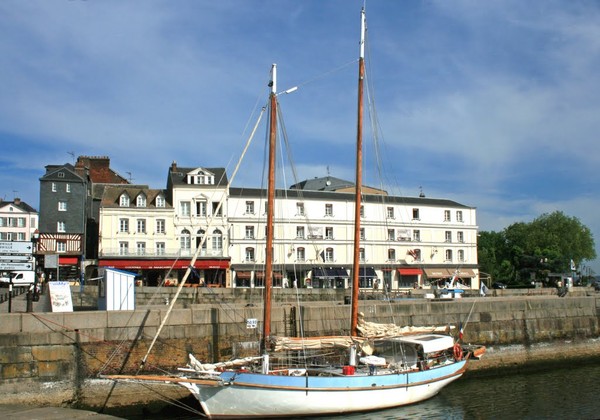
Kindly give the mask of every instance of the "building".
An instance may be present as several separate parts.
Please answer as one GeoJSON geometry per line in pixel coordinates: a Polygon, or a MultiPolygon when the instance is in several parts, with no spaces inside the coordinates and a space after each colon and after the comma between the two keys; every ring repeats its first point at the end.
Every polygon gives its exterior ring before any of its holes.
{"type": "Polygon", "coordinates": [[[39,226],[39,216],[37,211],[32,207],[17,197],[12,201],[4,201],[0,199],[0,241],[32,241],[35,233],[39,226]]]}
{"type": "MultiPolygon", "coordinates": [[[[81,279],[86,266],[93,266],[97,255],[98,233],[98,203],[97,195],[101,193],[101,188],[93,188],[110,183],[129,183],[109,168],[110,162],[109,157],[99,157],[79,156],[75,165],[67,163],[62,165],[47,165],[45,174],[40,178],[40,236],[37,253],[42,256],[51,254],[58,255],[59,271],[58,275],[61,280],[77,281],[81,279]]],[[[51,269],[46,272],[48,280],[56,275],[56,269],[51,269]]]]}
{"type": "MultiPolygon", "coordinates": [[[[172,284],[179,282],[188,266],[193,266],[191,284],[219,287],[260,287],[264,285],[266,200],[266,191],[262,189],[229,187],[224,168],[180,168],[174,161],[168,170],[167,190],[152,190],[144,186],[113,186],[105,188],[100,211],[100,242],[99,265],[136,271],[146,284],[157,285],[165,278],[172,284]],[[197,260],[191,262],[198,249],[197,260]]],[[[385,191],[367,187],[361,206],[360,288],[398,290],[429,286],[454,276],[467,287],[478,288],[476,209],[449,200],[390,196],[385,191]]],[[[307,181],[276,191],[274,229],[274,286],[279,287],[349,288],[353,257],[354,198],[350,182],[328,177],[307,181]]]]}

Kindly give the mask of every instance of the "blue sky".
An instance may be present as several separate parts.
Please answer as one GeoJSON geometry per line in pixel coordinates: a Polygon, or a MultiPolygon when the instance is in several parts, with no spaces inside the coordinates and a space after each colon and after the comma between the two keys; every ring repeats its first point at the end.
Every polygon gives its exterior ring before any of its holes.
{"type": "MultiPolygon", "coordinates": [[[[253,109],[265,103],[271,63],[278,63],[280,91],[299,84],[298,92],[279,97],[299,179],[330,175],[353,180],[359,10],[364,2],[344,0],[131,1],[109,0],[5,0],[0,3],[0,144],[0,197],[10,201],[16,196],[38,208],[39,180],[45,165],[73,162],[72,155],[107,155],[117,173],[153,188],[165,188],[167,169],[173,160],[181,166],[230,166],[236,160],[246,139],[253,109]]],[[[394,194],[416,196],[421,188],[428,197],[448,198],[477,208],[480,230],[500,230],[517,221],[528,222],[546,212],[560,210],[589,226],[600,247],[599,184],[600,144],[600,4],[596,1],[429,1],[372,1],[367,2],[369,78],[381,132],[384,187],[394,194]]],[[[257,138],[234,185],[259,187],[262,168],[262,138],[257,138]]],[[[375,170],[366,170],[366,182],[379,187],[375,170]]],[[[600,274],[600,261],[586,263],[600,274]]],[[[366,150],[366,162],[374,154],[366,150]]]]}

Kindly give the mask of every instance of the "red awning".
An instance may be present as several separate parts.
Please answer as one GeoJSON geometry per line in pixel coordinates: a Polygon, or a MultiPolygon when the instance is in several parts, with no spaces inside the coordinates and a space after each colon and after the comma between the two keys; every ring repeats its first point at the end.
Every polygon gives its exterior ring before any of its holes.
{"type": "Polygon", "coordinates": [[[59,265],[76,265],[79,263],[79,259],[78,257],[64,256],[59,256],[59,265]]]}
{"type": "Polygon", "coordinates": [[[424,272],[420,269],[418,268],[398,268],[398,270],[397,270],[400,275],[411,276],[418,275],[422,275],[423,273],[424,272]]]}
{"type": "MultiPolygon", "coordinates": [[[[185,269],[190,266],[191,260],[174,260],[164,259],[158,260],[126,259],[120,260],[104,259],[99,261],[99,266],[124,269],[170,269],[171,267],[174,269],[185,269]]],[[[225,269],[229,268],[229,260],[197,260],[194,265],[194,268],[199,269],[225,269]]]]}

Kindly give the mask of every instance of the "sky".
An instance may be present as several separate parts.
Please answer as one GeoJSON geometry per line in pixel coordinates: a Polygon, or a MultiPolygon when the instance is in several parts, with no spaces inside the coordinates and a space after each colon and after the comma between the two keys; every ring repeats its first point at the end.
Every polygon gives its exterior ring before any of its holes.
{"type": "MultiPolygon", "coordinates": [[[[471,0],[371,1],[347,0],[183,0],[173,1],[71,0],[5,0],[0,3],[0,199],[20,198],[38,210],[39,180],[48,165],[74,163],[77,156],[109,156],[111,168],[134,183],[165,189],[168,169],[173,161],[184,167],[226,167],[231,174],[259,110],[266,104],[272,62],[277,64],[278,93],[298,85],[298,91],[278,96],[290,150],[298,180],[329,175],[353,181],[356,128],[356,91],[360,9],[365,4],[367,17],[367,93],[374,115],[367,117],[366,136],[376,140],[379,148],[369,148],[365,139],[365,183],[399,195],[450,199],[476,208],[479,230],[499,232],[514,222],[529,222],[543,214],[558,211],[577,218],[592,231],[600,256],[600,144],[597,140],[600,127],[600,2],[580,0],[479,1],[471,0]]],[[[265,130],[257,132],[233,186],[261,187],[265,130]]],[[[600,274],[600,259],[582,264],[600,274]]],[[[284,182],[288,187],[295,181],[287,177],[284,182]]]]}

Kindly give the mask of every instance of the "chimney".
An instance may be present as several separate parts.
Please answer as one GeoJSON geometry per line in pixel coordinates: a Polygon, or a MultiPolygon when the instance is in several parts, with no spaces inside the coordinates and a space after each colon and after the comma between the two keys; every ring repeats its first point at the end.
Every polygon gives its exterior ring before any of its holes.
{"type": "Polygon", "coordinates": [[[177,165],[176,161],[173,161],[171,165],[171,172],[176,172],[177,170],[177,165]]]}
{"type": "Polygon", "coordinates": [[[18,206],[19,205],[21,204],[21,199],[19,198],[15,198],[13,202],[13,204],[18,206]]]}

